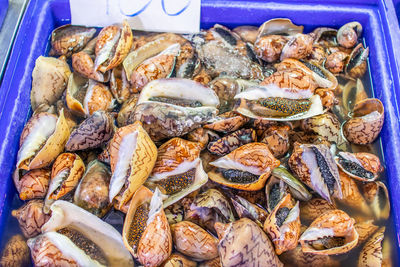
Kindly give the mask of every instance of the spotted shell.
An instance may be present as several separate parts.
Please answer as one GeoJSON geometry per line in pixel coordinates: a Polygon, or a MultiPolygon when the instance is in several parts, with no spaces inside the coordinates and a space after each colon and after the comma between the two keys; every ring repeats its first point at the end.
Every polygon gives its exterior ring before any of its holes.
{"type": "Polygon", "coordinates": [[[351,48],[355,46],[358,40],[358,39],[362,32],[362,26],[359,22],[355,21],[354,22],[350,22],[341,26],[337,33],[337,40],[340,45],[346,48],[351,48]]]}
{"type": "Polygon", "coordinates": [[[107,213],[111,207],[111,203],[109,201],[109,185],[111,177],[111,173],[109,169],[106,165],[96,160],[89,163],[84,174],[77,187],[74,194],[74,204],[75,204],[99,217],[103,217],[107,213]]]}
{"type": "Polygon", "coordinates": [[[264,265],[273,266],[283,266],[279,259],[275,253],[273,246],[271,242],[261,228],[254,222],[247,218],[243,218],[228,224],[216,223],[215,227],[217,231],[219,240],[218,247],[218,252],[222,266],[260,266],[264,265]]]}
{"type": "Polygon", "coordinates": [[[172,235],[175,247],[178,251],[198,261],[207,260],[212,259],[218,256],[217,243],[217,239],[212,236],[199,226],[191,222],[187,221],[183,221],[178,223],[171,226],[172,235]]]}
{"type": "Polygon", "coordinates": [[[86,45],[96,32],[96,28],[89,28],[81,26],[69,25],[64,25],[59,27],[52,31],[51,36],[51,44],[52,48],[49,54],[52,55],[64,55],[69,56],[73,53],[78,51],[85,47],[86,45]]]}
{"type": "Polygon", "coordinates": [[[280,60],[283,60],[287,58],[291,58],[300,59],[304,58],[310,54],[312,50],[313,40],[314,42],[314,37],[312,33],[310,34],[303,34],[299,33],[292,36],[290,37],[288,41],[283,48],[281,53],[280,56],[280,60]]]}
{"type": "Polygon", "coordinates": [[[227,135],[217,140],[213,141],[208,144],[207,149],[212,153],[219,156],[223,156],[228,154],[237,148],[245,144],[257,141],[256,132],[252,129],[245,129],[243,128],[227,135]]]}
{"type": "Polygon", "coordinates": [[[123,233],[123,241],[125,246],[135,258],[142,264],[146,266],[155,266],[159,265],[166,260],[171,255],[172,249],[172,238],[169,224],[162,207],[161,193],[157,188],[154,193],[142,185],[133,196],[124,222],[123,233]],[[147,215],[142,212],[138,214],[140,206],[150,202],[147,215]]]}
{"type": "Polygon", "coordinates": [[[300,236],[300,243],[302,247],[302,251],[305,253],[309,253],[326,255],[341,254],[348,252],[358,244],[358,234],[354,227],[354,219],[350,217],[342,210],[332,210],[324,213],[314,220],[304,233],[300,236]],[[319,249],[314,248],[310,243],[325,237],[331,238],[334,237],[344,238],[344,243],[337,246],[332,246],[331,248],[319,249]]]}
{"type": "Polygon", "coordinates": [[[312,199],[306,202],[301,202],[300,207],[300,211],[301,221],[307,223],[314,221],[318,217],[325,212],[330,211],[336,209],[335,205],[330,203],[326,200],[322,198],[312,198],[312,199]]]}
{"type": "Polygon", "coordinates": [[[44,202],[41,200],[31,200],[24,205],[18,209],[12,211],[12,216],[16,218],[18,221],[23,234],[27,238],[34,237],[41,233],[41,227],[46,223],[49,218],[49,216],[43,212],[44,202]]]}
{"type": "Polygon", "coordinates": [[[162,267],[196,267],[197,265],[197,263],[187,258],[181,254],[179,253],[172,253],[169,257],[161,266],[162,267]]]}
{"type": "Polygon", "coordinates": [[[343,72],[345,65],[346,60],[349,55],[347,53],[340,51],[339,51],[329,54],[326,59],[325,66],[329,71],[335,74],[342,72],[343,72]]]}
{"type": "Polygon", "coordinates": [[[363,196],[359,190],[357,185],[355,181],[348,176],[347,174],[340,170],[339,169],[340,180],[342,192],[342,199],[337,199],[336,201],[356,210],[368,216],[372,215],[371,210],[363,196]]]}
{"type": "Polygon", "coordinates": [[[260,58],[265,61],[270,63],[279,60],[280,57],[282,52],[283,47],[284,47],[288,40],[287,37],[280,35],[268,35],[264,36],[258,37],[254,44],[254,49],[256,54],[258,58],[260,58]]]}
{"type": "Polygon", "coordinates": [[[112,173],[109,192],[110,192],[110,203],[118,193],[122,193],[122,198],[120,202],[120,206],[126,203],[132,196],[135,192],[145,181],[150,174],[156,161],[157,155],[157,148],[146,132],[139,121],[135,123],[119,128],[114,135],[110,143],[109,154],[110,152],[110,162],[112,173]]]}
{"type": "Polygon", "coordinates": [[[384,108],[382,103],[380,100],[373,98],[369,98],[359,102],[355,104],[352,115],[352,118],[346,122],[343,126],[343,132],[346,138],[351,142],[355,144],[368,144],[373,142],[378,136],[382,128],[384,119],[384,108]]]}
{"type": "Polygon", "coordinates": [[[45,103],[51,105],[55,103],[61,96],[66,88],[68,79],[71,73],[70,69],[66,61],[59,59],[51,57],[47,57],[39,56],[36,60],[34,70],[33,68],[32,77],[31,102],[32,109],[34,110],[41,104],[45,103]]]}
{"type": "Polygon", "coordinates": [[[217,116],[214,121],[213,121],[209,124],[207,124],[203,127],[206,129],[214,130],[214,131],[226,133],[235,131],[241,128],[244,124],[248,122],[249,120],[248,118],[239,114],[237,114],[233,112],[227,112],[217,116]]]}
{"type": "Polygon", "coordinates": [[[56,200],[60,199],[75,189],[83,175],[85,171],[85,165],[81,158],[77,154],[71,153],[63,153],[58,156],[53,165],[51,174],[51,178],[48,191],[46,196],[45,201],[44,211],[47,213],[51,204],[56,200]]]}
{"type": "Polygon", "coordinates": [[[111,139],[114,132],[114,120],[110,115],[103,111],[96,111],[90,116],[86,119],[75,129],[71,133],[69,139],[66,144],[65,149],[69,151],[73,151],[89,149],[96,148],[102,145],[111,139]]]}
{"type": "Polygon", "coordinates": [[[35,169],[28,172],[22,176],[18,183],[19,183],[18,189],[20,198],[22,200],[28,200],[36,198],[45,198],[48,189],[50,178],[50,174],[51,174],[50,170],[46,169],[35,169]]]}
{"type": "Polygon", "coordinates": [[[266,144],[262,143],[250,143],[237,148],[227,155],[210,163],[213,166],[218,168],[233,169],[250,172],[252,174],[261,176],[256,181],[249,183],[241,183],[231,182],[223,177],[221,173],[213,170],[208,173],[209,178],[215,182],[230,187],[243,190],[256,191],[264,187],[266,181],[274,168],[279,166],[280,162],[272,154],[266,144]]]}
{"type": "Polygon", "coordinates": [[[21,134],[20,141],[20,146],[17,158],[17,168],[27,170],[29,170],[46,167],[63,151],[65,143],[67,142],[70,132],[62,110],[59,117],[55,115],[47,113],[40,113],[32,117],[25,126],[21,134]]]}
{"type": "Polygon", "coordinates": [[[283,253],[280,256],[281,261],[285,264],[290,266],[305,267],[318,267],[323,266],[338,267],[340,266],[340,262],[332,256],[319,254],[304,253],[300,245],[294,249],[283,253]]]}
{"type": "Polygon", "coordinates": [[[382,249],[382,245],[384,237],[385,227],[381,227],[366,243],[362,249],[358,260],[358,265],[359,267],[363,266],[382,266],[383,260],[382,249]]]}
{"type": "Polygon", "coordinates": [[[300,216],[299,201],[294,206],[290,194],[287,194],[276,206],[268,216],[264,223],[263,229],[268,235],[271,239],[274,244],[276,254],[279,255],[286,251],[296,248],[300,234],[300,216]],[[291,210],[289,212],[280,227],[277,222],[278,220],[277,216],[278,211],[283,208],[287,208],[291,210]]]}
{"type": "Polygon", "coordinates": [[[365,182],[370,182],[376,180],[381,172],[383,171],[383,167],[381,164],[379,157],[373,154],[365,152],[352,153],[348,152],[339,152],[335,159],[339,168],[345,173],[354,179],[359,180],[365,182]],[[367,177],[361,173],[365,172],[368,176],[367,177]],[[350,171],[349,167],[354,169],[351,170],[350,171]],[[343,158],[345,161],[347,162],[343,162],[343,158]],[[350,166],[346,166],[347,163],[350,166]]]}
{"type": "Polygon", "coordinates": [[[128,54],[132,46],[133,41],[133,37],[131,29],[127,21],[125,19],[122,24],[105,27],[100,31],[96,44],[95,53],[96,53],[95,68],[96,72],[98,70],[104,73],[105,72],[117,66],[122,63],[122,62],[128,54]]]}
{"type": "Polygon", "coordinates": [[[29,256],[29,249],[24,238],[19,234],[11,237],[7,242],[4,248],[0,262],[0,266],[5,267],[22,266],[20,267],[29,266],[30,257],[29,256]]]}

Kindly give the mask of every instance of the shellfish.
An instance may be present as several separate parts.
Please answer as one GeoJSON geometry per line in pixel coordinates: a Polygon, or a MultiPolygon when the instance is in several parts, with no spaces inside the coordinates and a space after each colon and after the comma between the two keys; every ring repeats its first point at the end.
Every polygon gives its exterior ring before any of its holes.
{"type": "Polygon", "coordinates": [[[29,266],[29,259],[30,261],[29,253],[29,249],[24,238],[20,235],[19,234],[11,237],[6,244],[2,254],[2,256],[0,260],[0,266],[5,267],[11,267],[15,266],[24,267],[29,266]]]}
{"type": "Polygon", "coordinates": [[[25,237],[28,238],[37,236],[41,231],[41,227],[49,220],[49,215],[45,214],[43,210],[44,204],[43,200],[31,200],[24,205],[18,209],[12,211],[12,216],[17,219],[22,232],[25,237]]]}
{"type": "Polygon", "coordinates": [[[379,158],[373,154],[364,152],[355,153],[345,152],[339,152],[335,158],[337,164],[340,169],[352,178],[365,182],[373,181],[377,179],[379,175],[383,170],[381,163],[379,158]]]}
{"type": "Polygon", "coordinates": [[[269,177],[273,169],[279,166],[280,162],[272,154],[266,144],[262,143],[250,143],[237,148],[227,155],[212,162],[209,164],[217,168],[207,173],[209,178],[215,182],[230,187],[243,190],[256,191],[264,187],[266,181],[269,177]]]}
{"type": "Polygon", "coordinates": [[[51,171],[47,169],[37,169],[26,172],[28,173],[24,174],[18,182],[18,187],[19,195],[21,200],[28,200],[36,198],[45,198],[49,185],[51,171]]]}
{"type": "Polygon", "coordinates": [[[382,246],[383,241],[384,237],[385,227],[381,227],[366,243],[362,249],[359,257],[358,264],[359,267],[370,266],[382,266],[383,261],[382,246]]]}

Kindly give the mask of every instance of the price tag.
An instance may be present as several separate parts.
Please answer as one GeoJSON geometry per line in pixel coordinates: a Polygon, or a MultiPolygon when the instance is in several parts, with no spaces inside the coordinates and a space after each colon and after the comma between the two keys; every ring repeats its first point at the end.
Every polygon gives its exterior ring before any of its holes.
{"type": "Polygon", "coordinates": [[[79,25],[103,27],[116,23],[121,23],[125,18],[133,29],[140,30],[164,32],[189,33],[197,33],[200,29],[200,0],[70,0],[71,18],[72,24],[79,25]]]}

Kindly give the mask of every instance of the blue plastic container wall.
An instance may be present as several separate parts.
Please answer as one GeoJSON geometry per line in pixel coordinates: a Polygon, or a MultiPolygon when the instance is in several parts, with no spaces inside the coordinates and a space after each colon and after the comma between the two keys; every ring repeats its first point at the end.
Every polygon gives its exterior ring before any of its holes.
{"type": "Polygon", "coordinates": [[[9,0],[0,0],[0,30],[2,25],[7,12],[9,3],[8,4],[9,0]]]}
{"type": "MultiPolygon", "coordinates": [[[[358,20],[364,26],[364,35],[365,41],[370,48],[369,62],[371,67],[372,84],[375,91],[374,96],[380,99],[385,107],[385,121],[381,135],[382,146],[391,199],[394,224],[397,232],[394,243],[399,249],[400,217],[400,136],[399,113],[397,100],[400,96],[400,78],[396,60],[399,56],[398,46],[399,42],[398,29],[398,24],[393,2],[383,0],[346,0],[324,1],[324,5],[319,1],[303,0],[299,1],[233,0],[229,1],[209,0],[202,0],[201,19],[201,28],[208,28],[218,23],[231,27],[245,24],[258,25],[269,19],[279,17],[288,17],[296,24],[304,25],[306,33],[319,26],[338,27],[350,21],[358,20]]],[[[15,165],[20,135],[24,125],[31,113],[30,102],[31,74],[37,57],[45,54],[48,49],[48,41],[50,33],[54,28],[70,22],[69,2],[65,0],[31,0],[28,5],[16,38],[0,90],[0,140],[2,140],[0,151],[0,168],[2,176],[0,180],[0,233],[4,242],[7,236],[5,226],[10,217],[10,205],[17,199],[11,176],[15,165]]]]}

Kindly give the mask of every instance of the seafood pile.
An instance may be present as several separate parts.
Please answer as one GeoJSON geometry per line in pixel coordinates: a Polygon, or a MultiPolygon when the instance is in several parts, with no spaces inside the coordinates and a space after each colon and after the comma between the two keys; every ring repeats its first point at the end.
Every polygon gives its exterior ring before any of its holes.
{"type": "Polygon", "coordinates": [[[390,213],[388,190],[382,180],[383,165],[374,146],[383,126],[384,108],[380,100],[371,97],[365,77],[369,48],[362,44],[362,26],[357,22],[349,22],[338,29],[319,27],[308,33],[288,19],[271,19],[259,27],[243,26],[232,29],[219,25],[192,35],[132,31],[126,21],[100,29],[69,25],[60,26],[51,33],[51,53],[38,57],[32,74],[31,103],[33,114],[23,129],[13,179],[20,198],[25,204],[12,212],[22,232],[12,237],[5,246],[0,262],[1,266],[23,266],[32,261],[35,266],[343,266],[391,266],[390,239],[384,239],[386,223],[390,213]]]}

